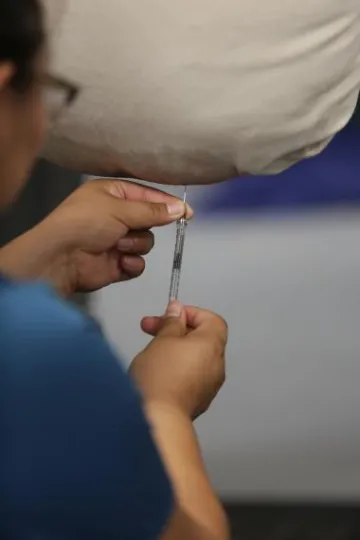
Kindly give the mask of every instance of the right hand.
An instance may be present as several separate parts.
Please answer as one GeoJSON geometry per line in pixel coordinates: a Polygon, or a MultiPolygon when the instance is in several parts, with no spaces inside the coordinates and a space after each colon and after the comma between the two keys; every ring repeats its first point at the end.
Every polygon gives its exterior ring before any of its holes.
{"type": "Polygon", "coordinates": [[[142,322],[142,329],[147,333],[156,337],[146,349],[136,357],[130,368],[131,375],[144,397],[146,404],[157,403],[161,402],[179,409],[193,420],[206,411],[222,386],[225,380],[225,351],[227,340],[227,325],[222,318],[209,311],[193,307],[185,307],[177,302],[171,302],[164,317],[145,317],[142,322]]]}
{"type": "Polygon", "coordinates": [[[97,179],[85,183],[68,197],[60,206],[38,225],[2,249],[0,253],[0,266],[5,273],[21,279],[46,279],[56,286],[61,294],[67,296],[77,292],[87,292],[99,289],[112,283],[137,278],[143,273],[145,266],[144,256],[150,252],[154,244],[154,237],[151,228],[169,224],[186,214],[187,218],[192,218],[193,210],[182,201],[161,191],[128,181],[104,179],[97,179]]]}

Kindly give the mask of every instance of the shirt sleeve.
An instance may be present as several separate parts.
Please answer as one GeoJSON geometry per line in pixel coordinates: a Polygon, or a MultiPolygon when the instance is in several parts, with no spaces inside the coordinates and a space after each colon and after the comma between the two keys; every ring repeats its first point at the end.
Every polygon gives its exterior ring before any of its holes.
{"type": "Polygon", "coordinates": [[[31,318],[26,316],[27,305],[22,297],[22,309],[14,314],[13,302],[10,319],[2,322],[2,353],[0,361],[0,395],[1,411],[0,436],[1,468],[0,493],[3,519],[0,519],[1,537],[26,540],[152,540],[159,538],[169,519],[173,503],[171,486],[152,438],[151,431],[144,416],[138,394],[96,325],[53,299],[37,295],[31,318]]]}

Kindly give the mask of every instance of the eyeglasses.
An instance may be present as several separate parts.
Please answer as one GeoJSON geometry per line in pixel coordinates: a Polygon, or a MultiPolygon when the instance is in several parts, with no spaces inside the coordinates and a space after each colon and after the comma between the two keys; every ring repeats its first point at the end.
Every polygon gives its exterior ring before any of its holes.
{"type": "Polygon", "coordinates": [[[75,102],[80,92],[80,87],[64,79],[48,74],[42,77],[41,83],[44,89],[45,95],[45,104],[49,121],[52,123],[58,119],[61,114],[75,102]]]}

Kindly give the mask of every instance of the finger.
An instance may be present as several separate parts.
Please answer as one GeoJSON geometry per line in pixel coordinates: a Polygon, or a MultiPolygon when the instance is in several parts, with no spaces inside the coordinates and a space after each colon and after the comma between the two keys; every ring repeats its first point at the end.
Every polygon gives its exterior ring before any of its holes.
{"type": "Polygon", "coordinates": [[[160,327],[156,333],[157,337],[180,337],[185,336],[187,332],[186,319],[185,311],[183,306],[178,302],[169,302],[165,315],[161,318],[161,322],[160,327]]]}
{"type": "MultiPolygon", "coordinates": [[[[211,335],[219,341],[226,343],[227,341],[228,330],[226,322],[222,318],[210,311],[190,306],[186,306],[185,309],[187,328],[193,333],[198,335],[202,333],[206,336],[211,335]]],[[[144,317],[141,323],[141,327],[144,332],[154,336],[158,334],[163,324],[163,317],[152,316],[150,317],[144,317]]]]}
{"type": "MultiPolygon", "coordinates": [[[[140,324],[143,331],[153,337],[157,336],[163,326],[163,317],[155,316],[148,316],[143,318],[140,324]]],[[[188,327],[186,329],[186,333],[187,335],[189,330],[191,331],[193,330],[188,327]]]]}
{"type": "Polygon", "coordinates": [[[222,346],[226,345],[228,338],[228,327],[226,321],[218,315],[210,311],[192,306],[186,306],[185,310],[187,323],[188,326],[194,329],[193,334],[198,336],[202,334],[212,340],[217,340],[222,346]]]}
{"type": "MultiPolygon", "coordinates": [[[[156,203],[161,203],[170,205],[175,203],[180,199],[161,190],[143,185],[139,183],[122,180],[111,180],[107,182],[107,185],[110,193],[115,196],[120,198],[134,201],[156,203]]],[[[188,219],[192,218],[194,213],[192,208],[187,203],[186,208],[186,215],[188,219]]]]}
{"type": "Polygon", "coordinates": [[[140,277],[144,273],[145,267],[145,261],[140,256],[130,255],[125,255],[120,257],[119,264],[121,272],[120,281],[128,281],[140,277]]]}
{"type": "Polygon", "coordinates": [[[136,232],[132,231],[119,241],[117,247],[121,252],[129,254],[146,255],[153,249],[155,240],[154,235],[151,231],[140,231],[136,232]]]}
{"type": "Polygon", "coordinates": [[[187,332],[185,311],[183,306],[178,302],[170,302],[167,308],[165,315],[162,317],[145,317],[141,322],[141,327],[144,332],[153,336],[164,337],[180,337],[185,336],[187,332]]]}
{"type": "Polygon", "coordinates": [[[161,328],[162,324],[162,318],[160,317],[153,316],[151,317],[144,317],[141,322],[141,328],[145,333],[150,335],[151,336],[156,336],[161,328]]]}
{"type": "Polygon", "coordinates": [[[158,226],[169,224],[184,216],[185,210],[185,204],[181,201],[177,201],[173,204],[168,205],[163,203],[153,203],[123,200],[118,202],[116,206],[118,219],[126,226],[128,230],[146,230],[158,226]]]}

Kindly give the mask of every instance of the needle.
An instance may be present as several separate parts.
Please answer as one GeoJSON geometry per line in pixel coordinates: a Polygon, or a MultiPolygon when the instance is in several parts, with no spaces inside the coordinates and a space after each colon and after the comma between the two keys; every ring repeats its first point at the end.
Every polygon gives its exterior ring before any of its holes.
{"type": "MultiPolygon", "coordinates": [[[[186,232],[187,224],[186,214],[176,222],[176,237],[172,270],[170,289],[169,296],[169,301],[178,300],[180,281],[182,266],[186,232]]],[[[186,204],[187,196],[187,187],[185,187],[183,199],[184,204],[186,204]]]]}

